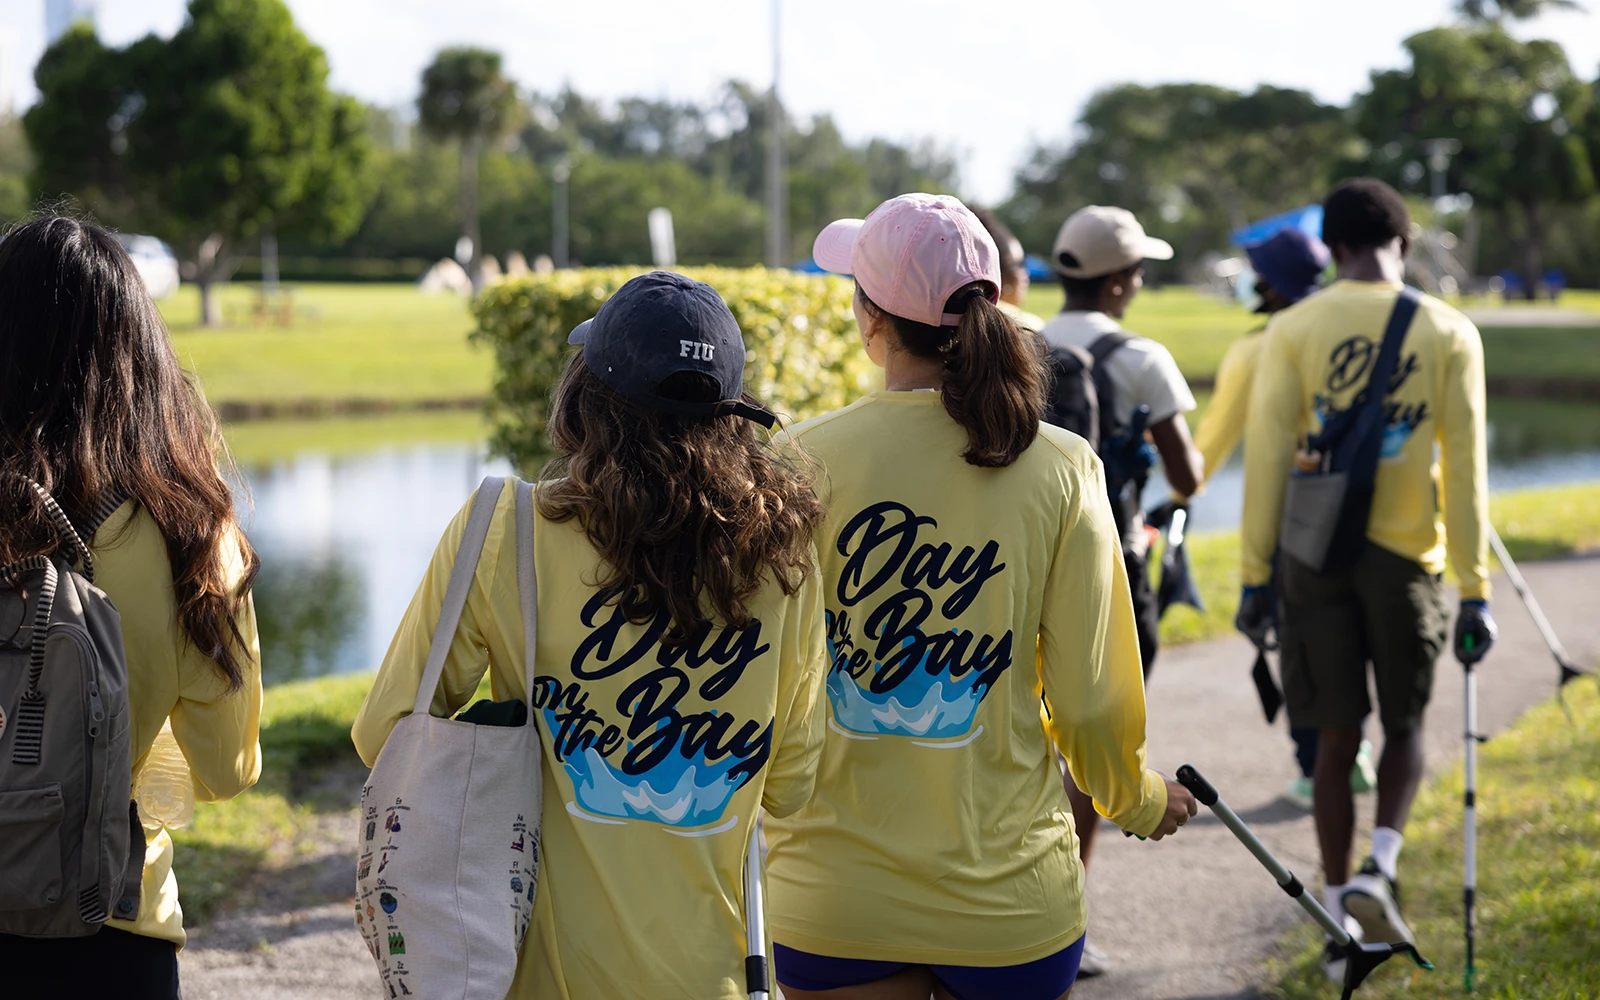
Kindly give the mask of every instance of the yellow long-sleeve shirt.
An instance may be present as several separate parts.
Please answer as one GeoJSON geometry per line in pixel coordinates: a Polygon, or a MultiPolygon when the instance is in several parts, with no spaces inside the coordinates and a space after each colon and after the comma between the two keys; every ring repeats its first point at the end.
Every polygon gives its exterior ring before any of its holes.
{"type": "Polygon", "coordinates": [[[947,415],[937,392],[879,392],[790,432],[826,468],[829,512],[819,541],[829,627],[828,730],[815,795],[796,814],[768,821],[769,924],[775,941],[813,953],[855,959],[994,966],[1036,961],[1071,944],[1086,929],[1083,878],[1071,815],[1051,746],[1053,736],[1078,783],[1119,826],[1144,835],[1156,828],[1167,804],[1164,781],[1145,767],[1145,703],[1130,595],[1100,462],[1081,438],[1048,424],[1015,464],[996,470],[965,463],[966,432],[947,415]],[[1047,696],[1052,718],[1042,719],[1041,693],[1047,696]]]}
{"type": "Polygon", "coordinates": [[[1194,442],[1203,457],[1204,478],[1209,479],[1224,466],[1243,435],[1249,406],[1252,386],[1263,339],[1258,330],[1232,343],[1225,353],[1219,366],[1210,403],[1195,433],[1194,442]]]}
{"type": "MultiPolygon", "coordinates": [[[[1387,396],[1388,418],[1366,537],[1436,574],[1444,569],[1447,552],[1464,597],[1487,597],[1487,473],[1483,352],[1479,332],[1464,315],[1433,297],[1424,297],[1402,345],[1398,367],[1387,396]]],[[[1328,413],[1346,408],[1366,384],[1400,285],[1342,280],[1274,316],[1262,346],[1247,420],[1242,579],[1247,586],[1267,583],[1281,519],[1284,492],[1299,436],[1318,430],[1328,413]]]]}
{"type": "MultiPolygon", "coordinates": [[[[254,604],[247,600],[236,623],[248,646],[241,658],[245,673],[243,686],[231,692],[215,662],[196,650],[179,625],[167,546],[154,520],[143,507],[130,500],[101,525],[90,544],[96,567],[95,585],[105,592],[119,612],[129,680],[130,748],[135,783],[155,738],[168,718],[189,767],[197,800],[214,802],[231,798],[255,783],[262,767],[258,740],[262,695],[254,604]]],[[[173,842],[165,829],[148,832],[140,909],[134,921],[111,919],[107,926],[184,945],[186,941],[173,866],[173,842]]],[[[229,586],[237,586],[245,570],[236,545],[223,544],[230,571],[229,586]]]]}
{"type": "MultiPolygon", "coordinates": [[[[822,716],[816,711],[824,674],[821,585],[814,572],[792,599],[770,584],[749,604],[754,623],[741,630],[718,628],[685,647],[661,648],[661,624],[630,624],[606,604],[594,585],[601,568],[599,556],[576,522],[553,523],[538,517],[534,534],[538,625],[534,700],[543,747],[542,863],[532,926],[523,943],[511,997],[574,1000],[632,997],[735,1000],[744,996],[743,860],[758,812],[789,814],[810,797],[822,741],[822,716]]],[[[496,700],[524,699],[523,631],[517,585],[514,483],[505,484],[430,712],[446,718],[465,705],[487,669],[496,700]]],[[[397,720],[411,711],[471,503],[447,527],[353,727],[354,743],[365,762],[373,763],[397,720]]]]}

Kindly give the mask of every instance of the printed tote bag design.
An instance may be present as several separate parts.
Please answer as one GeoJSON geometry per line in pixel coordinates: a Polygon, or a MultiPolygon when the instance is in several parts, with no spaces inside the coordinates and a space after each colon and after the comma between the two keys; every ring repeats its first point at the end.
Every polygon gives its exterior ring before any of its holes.
{"type": "MultiPolygon", "coordinates": [[[[524,726],[493,726],[432,717],[429,712],[505,480],[489,476],[479,488],[458,550],[413,712],[398,721],[378,757],[362,795],[358,850],[356,922],[378,967],[384,997],[429,1000],[503,1000],[512,985],[519,948],[531,919],[538,872],[541,793],[541,745],[531,706],[524,726]]],[[[518,481],[515,506],[519,595],[526,637],[524,670],[528,691],[532,690],[536,633],[532,486],[518,481]]]]}

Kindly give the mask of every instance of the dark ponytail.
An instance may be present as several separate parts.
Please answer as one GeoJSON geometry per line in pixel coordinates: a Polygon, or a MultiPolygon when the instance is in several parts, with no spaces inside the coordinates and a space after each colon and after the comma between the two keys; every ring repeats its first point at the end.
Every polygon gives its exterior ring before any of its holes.
{"type": "MultiPolygon", "coordinates": [[[[1048,373],[1037,338],[1025,333],[987,297],[989,287],[980,281],[959,288],[945,304],[945,312],[963,316],[958,326],[932,326],[892,315],[888,316],[904,348],[916,357],[944,359],[943,403],[950,416],[968,432],[968,447],[963,457],[970,464],[982,467],[1004,467],[1010,465],[1032,444],[1044,412],[1048,373]]],[[[876,314],[885,313],[857,285],[858,293],[867,309],[876,314]]]]}

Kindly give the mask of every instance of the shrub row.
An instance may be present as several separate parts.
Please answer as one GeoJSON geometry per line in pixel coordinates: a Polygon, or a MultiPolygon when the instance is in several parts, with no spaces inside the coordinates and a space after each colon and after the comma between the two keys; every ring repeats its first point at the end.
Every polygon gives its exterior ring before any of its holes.
{"type": "MultiPolygon", "coordinates": [[[[747,356],[745,387],[778,412],[785,424],[844,406],[872,388],[872,365],[861,349],[851,308],[852,283],[845,279],[766,269],[681,268],[683,274],[714,286],[728,304],[744,335],[747,356]]],[[[494,450],[530,476],[551,453],[545,429],[550,395],[571,348],[566,343],[568,332],[595,312],[623,284],[642,268],[576,269],[507,280],[488,287],[473,303],[477,324],[472,340],[493,347],[497,368],[490,403],[494,450]]]]}

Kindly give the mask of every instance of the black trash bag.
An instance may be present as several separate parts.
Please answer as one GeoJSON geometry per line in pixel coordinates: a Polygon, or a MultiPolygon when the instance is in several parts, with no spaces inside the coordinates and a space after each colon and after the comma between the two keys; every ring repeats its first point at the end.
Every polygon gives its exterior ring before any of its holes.
{"type": "Polygon", "coordinates": [[[1273,723],[1279,710],[1283,704],[1284,698],[1272,674],[1264,651],[1258,648],[1256,658],[1252,670],[1252,675],[1266,720],[1269,724],[1273,723]]]}

